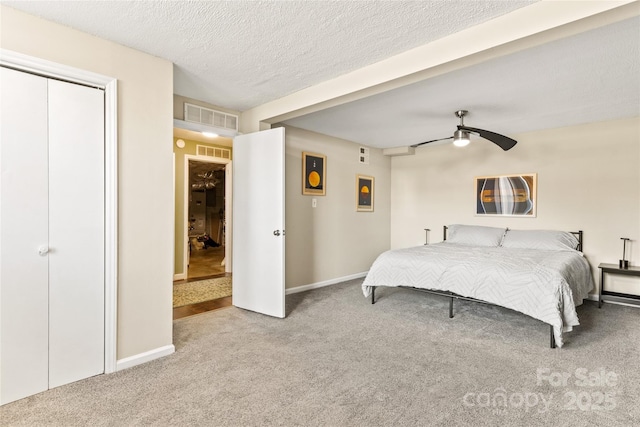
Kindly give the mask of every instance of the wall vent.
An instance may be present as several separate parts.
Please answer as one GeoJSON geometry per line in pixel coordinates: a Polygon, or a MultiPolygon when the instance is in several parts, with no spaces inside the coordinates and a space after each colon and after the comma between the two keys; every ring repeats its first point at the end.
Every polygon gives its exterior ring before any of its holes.
{"type": "Polygon", "coordinates": [[[360,147],[359,150],[359,163],[364,164],[369,164],[369,153],[370,149],[366,147],[360,147]]]}
{"type": "Polygon", "coordinates": [[[196,145],[196,154],[199,156],[203,156],[219,158],[231,160],[231,151],[228,149],[222,148],[203,145],[196,145]]]}
{"type": "Polygon", "coordinates": [[[216,127],[237,131],[238,129],[238,116],[210,109],[187,103],[184,103],[184,120],[188,122],[193,122],[216,127]]]}

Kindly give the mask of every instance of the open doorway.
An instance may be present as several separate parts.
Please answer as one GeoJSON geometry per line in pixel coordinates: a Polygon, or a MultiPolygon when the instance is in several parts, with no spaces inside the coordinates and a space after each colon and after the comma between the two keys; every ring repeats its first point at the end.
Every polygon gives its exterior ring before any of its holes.
{"type": "Polygon", "coordinates": [[[231,183],[231,164],[228,160],[186,155],[184,161],[184,203],[182,208],[185,220],[184,234],[186,242],[184,253],[185,279],[174,282],[173,302],[174,308],[174,319],[180,318],[231,305],[232,301],[232,279],[230,271],[229,247],[230,239],[228,232],[230,211],[231,183]]]}
{"type": "Polygon", "coordinates": [[[175,241],[173,303],[175,319],[231,305],[232,280],[231,237],[232,181],[231,160],[232,140],[228,138],[216,138],[212,141],[202,141],[203,137],[174,128],[174,145],[175,241]]]}
{"type": "Polygon", "coordinates": [[[225,164],[195,160],[188,160],[189,178],[187,185],[188,202],[187,211],[188,232],[187,257],[187,279],[191,279],[207,277],[225,273],[225,245],[226,223],[225,200],[225,164]]]}

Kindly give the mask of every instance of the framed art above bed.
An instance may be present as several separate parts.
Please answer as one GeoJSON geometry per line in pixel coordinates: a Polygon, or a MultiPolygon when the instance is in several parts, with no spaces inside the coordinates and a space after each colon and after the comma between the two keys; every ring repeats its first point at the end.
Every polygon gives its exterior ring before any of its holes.
{"type": "Polygon", "coordinates": [[[476,210],[475,215],[484,216],[490,215],[499,216],[536,217],[537,181],[537,174],[533,173],[528,174],[475,177],[476,210]]]}

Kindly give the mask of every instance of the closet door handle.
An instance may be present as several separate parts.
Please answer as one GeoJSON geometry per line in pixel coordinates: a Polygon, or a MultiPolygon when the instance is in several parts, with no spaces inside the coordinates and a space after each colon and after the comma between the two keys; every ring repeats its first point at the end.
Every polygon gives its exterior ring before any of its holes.
{"type": "Polygon", "coordinates": [[[49,253],[49,248],[47,245],[43,245],[39,247],[38,250],[39,255],[44,256],[49,253]]]}

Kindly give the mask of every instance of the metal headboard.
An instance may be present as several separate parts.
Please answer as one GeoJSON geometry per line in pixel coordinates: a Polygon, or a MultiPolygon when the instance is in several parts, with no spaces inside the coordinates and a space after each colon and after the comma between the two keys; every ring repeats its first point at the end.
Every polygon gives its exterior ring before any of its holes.
{"type": "MultiPolygon", "coordinates": [[[[578,242],[577,250],[581,252],[583,252],[583,232],[584,231],[581,230],[577,231],[570,231],[570,233],[577,237],[579,244],[578,242]]],[[[444,227],[443,225],[443,241],[446,241],[447,237],[448,226],[447,228],[446,224],[444,227]]]]}
{"type": "Polygon", "coordinates": [[[581,252],[583,252],[583,231],[581,230],[577,231],[571,231],[570,233],[577,237],[579,243],[578,244],[577,250],[581,252]]]}

